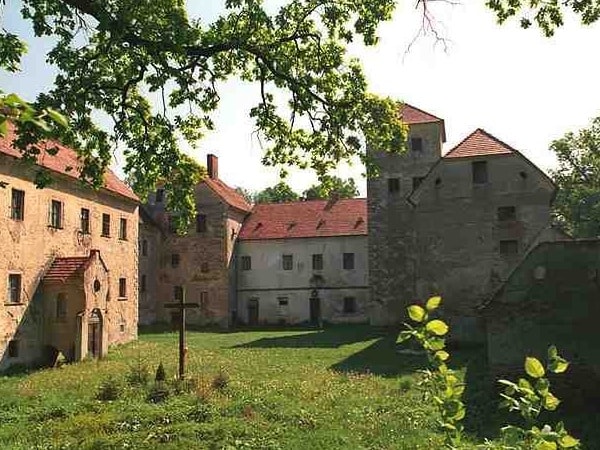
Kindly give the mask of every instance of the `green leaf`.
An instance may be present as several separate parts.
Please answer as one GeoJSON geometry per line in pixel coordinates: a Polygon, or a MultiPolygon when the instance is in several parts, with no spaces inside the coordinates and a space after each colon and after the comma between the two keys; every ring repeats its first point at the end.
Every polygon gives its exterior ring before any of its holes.
{"type": "Polygon", "coordinates": [[[560,400],[552,394],[550,393],[549,393],[543,397],[543,405],[545,409],[551,411],[555,410],[558,406],[560,402],[560,400]]]}
{"type": "Polygon", "coordinates": [[[430,312],[436,309],[440,306],[442,300],[441,296],[435,296],[430,298],[429,298],[426,303],[426,310],[430,312]]]}
{"type": "Polygon", "coordinates": [[[556,450],[557,448],[557,446],[555,442],[541,441],[543,442],[538,443],[535,448],[537,450],[556,450]]]}
{"type": "Polygon", "coordinates": [[[450,356],[448,352],[442,350],[435,352],[435,358],[436,358],[442,361],[446,361],[449,357],[450,356]]]}
{"type": "Polygon", "coordinates": [[[0,136],[6,136],[8,132],[8,122],[5,120],[1,120],[0,125],[0,136]]]}
{"type": "Polygon", "coordinates": [[[564,373],[567,369],[569,366],[569,362],[563,359],[564,358],[557,357],[551,361],[549,365],[549,369],[554,373],[564,373]]]}
{"type": "Polygon", "coordinates": [[[430,321],[426,325],[426,329],[434,334],[438,336],[442,336],[446,334],[447,333],[449,328],[448,327],[445,322],[442,321],[438,319],[430,321]]]}
{"type": "Polygon", "coordinates": [[[66,117],[57,111],[51,108],[47,108],[46,110],[49,116],[54,122],[63,127],[66,128],[70,125],[66,117]]]}
{"type": "Polygon", "coordinates": [[[561,448],[572,448],[578,446],[580,442],[579,440],[567,434],[568,435],[565,435],[560,437],[558,442],[561,448]]]}
{"type": "Polygon", "coordinates": [[[544,377],[545,371],[542,365],[539,360],[533,357],[526,357],[525,362],[525,370],[528,375],[533,378],[539,378],[544,377]]]}
{"type": "Polygon", "coordinates": [[[558,357],[558,353],[557,349],[555,345],[551,345],[548,349],[548,359],[553,359],[558,357]]]}
{"type": "Polygon", "coordinates": [[[418,322],[422,322],[426,316],[426,312],[421,306],[417,305],[412,305],[407,308],[409,316],[413,321],[418,322]]]}

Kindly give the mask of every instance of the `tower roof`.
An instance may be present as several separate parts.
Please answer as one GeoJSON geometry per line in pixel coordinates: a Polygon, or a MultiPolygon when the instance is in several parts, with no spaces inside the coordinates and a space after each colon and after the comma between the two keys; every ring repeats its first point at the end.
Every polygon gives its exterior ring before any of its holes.
{"type": "Polygon", "coordinates": [[[441,123],[442,140],[444,142],[446,141],[446,137],[444,120],[430,113],[420,109],[407,103],[402,103],[399,109],[400,115],[403,122],[409,125],[419,124],[436,123],[441,123]]]}
{"type": "Polygon", "coordinates": [[[499,155],[518,153],[515,149],[489,133],[482,129],[478,128],[448,152],[443,158],[460,158],[480,156],[499,155]]]}

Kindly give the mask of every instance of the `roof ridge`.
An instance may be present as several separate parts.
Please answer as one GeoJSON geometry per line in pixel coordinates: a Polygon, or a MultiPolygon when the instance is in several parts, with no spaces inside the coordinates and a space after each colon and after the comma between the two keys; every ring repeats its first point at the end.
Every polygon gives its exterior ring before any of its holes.
{"type": "MultiPolygon", "coordinates": [[[[512,153],[521,153],[510,145],[503,141],[484,129],[480,127],[478,127],[464,138],[457,144],[446,153],[444,154],[442,158],[452,157],[454,153],[458,151],[461,147],[479,133],[479,134],[483,134],[486,138],[491,140],[495,142],[499,145],[512,153]]],[[[481,155],[467,155],[464,157],[471,156],[485,156],[485,154],[481,155]]]]}
{"type": "Polygon", "coordinates": [[[443,121],[445,120],[431,113],[413,105],[407,102],[403,101],[402,102],[403,107],[405,105],[418,111],[422,113],[433,117],[439,121],[443,121]]]}

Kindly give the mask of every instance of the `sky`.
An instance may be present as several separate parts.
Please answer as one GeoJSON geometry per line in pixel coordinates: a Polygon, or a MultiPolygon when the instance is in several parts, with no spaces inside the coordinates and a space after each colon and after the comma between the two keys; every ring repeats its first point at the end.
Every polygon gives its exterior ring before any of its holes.
{"type": "MultiPolygon", "coordinates": [[[[354,45],[350,52],[362,61],[371,91],[409,103],[446,120],[447,141],[443,151],[449,150],[476,128],[481,127],[520,151],[546,172],[556,166],[556,160],[548,149],[550,142],[570,131],[576,131],[587,126],[592,118],[600,115],[600,59],[597,55],[597,46],[600,41],[600,24],[585,26],[578,23],[576,17],[567,17],[566,24],[551,38],[544,37],[538,29],[521,30],[516,21],[498,26],[493,14],[485,8],[483,0],[466,1],[455,6],[445,2],[432,2],[438,30],[445,38],[447,46],[436,43],[432,36],[420,37],[411,45],[421,26],[421,14],[414,7],[415,2],[400,2],[393,20],[379,27],[380,44],[374,48],[354,45]]],[[[260,165],[263,149],[253,133],[254,127],[247,114],[257,101],[258,87],[233,80],[222,85],[220,107],[215,116],[216,129],[195,147],[185,151],[202,163],[209,152],[219,156],[219,175],[226,183],[256,191],[278,183],[278,170],[260,165]]],[[[19,1],[11,0],[1,10],[0,26],[28,39],[29,51],[22,63],[22,71],[18,74],[0,72],[0,88],[5,92],[15,92],[30,100],[51,86],[55,71],[45,63],[45,54],[51,47],[51,40],[33,38],[29,23],[23,21],[19,14],[19,1]]],[[[189,0],[188,7],[191,17],[202,17],[208,22],[216,18],[224,2],[214,0],[200,2],[189,0]]],[[[335,171],[338,176],[355,178],[362,194],[366,196],[366,183],[359,163],[352,166],[342,165],[335,171]]],[[[288,181],[296,191],[301,192],[317,180],[310,171],[291,171],[288,181]]],[[[122,176],[121,162],[117,154],[113,167],[122,176]]]]}

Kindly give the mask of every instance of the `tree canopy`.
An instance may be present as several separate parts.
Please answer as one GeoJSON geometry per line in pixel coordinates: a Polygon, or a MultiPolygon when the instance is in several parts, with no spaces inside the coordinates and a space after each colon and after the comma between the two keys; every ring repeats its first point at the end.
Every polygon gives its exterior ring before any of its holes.
{"type": "Polygon", "coordinates": [[[560,139],[553,141],[550,148],[556,154],[559,164],[559,168],[552,172],[552,176],[558,187],[558,192],[554,204],[554,210],[557,220],[575,237],[600,237],[600,117],[596,117],[588,128],[581,130],[577,133],[570,132],[560,139]]]}
{"type": "Polygon", "coordinates": [[[344,180],[341,178],[332,176],[326,178],[318,184],[313,185],[303,192],[303,197],[305,200],[326,199],[335,196],[339,198],[351,198],[356,197],[359,193],[355,183],[354,179],[350,178],[344,180]]]}
{"type": "Polygon", "coordinates": [[[273,187],[269,187],[257,193],[254,197],[255,203],[281,203],[300,200],[300,196],[286,183],[281,181],[273,187]]]}
{"type": "MultiPolygon", "coordinates": [[[[276,9],[260,0],[226,0],[221,15],[213,22],[189,18],[183,0],[22,0],[22,16],[32,24],[36,36],[52,36],[55,42],[46,59],[58,69],[53,88],[39,96],[32,105],[0,92],[0,134],[8,118],[17,124],[17,144],[27,158],[34,160],[39,139],[57,137],[77,150],[82,160],[81,178],[95,187],[101,187],[103,174],[117,145],[125,147],[126,171],[135,191],[143,198],[159,180],[166,180],[170,209],[180,212],[182,220],[189,219],[194,211],[193,191],[181,148],[181,141],[195,142],[214,127],[212,117],[220,102],[220,83],[235,77],[256,86],[258,102],[249,112],[265,148],[263,162],[268,165],[288,165],[314,169],[321,178],[341,161],[357,155],[366,160],[365,142],[379,149],[402,151],[407,130],[397,117],[397,103],[370,94],[359,62],[348,55],[347,45],[358,38],[368,45],[377,44],[377,25],[390,19],[397,3],[393,0],[286,0],[276,9]],[[110,131],[97,124],[98,113],[113,119],[110,131]],[[176,169],[181,176],[170,177],[176,169]]],[[[584,24],[598,20],[600,0],[573,0],[540,2],[536,0],[486,0],[501,22],[519,14],[525,28],[535,21],[547,35],[562,24],[563,14],[568,10],[580,15],[584,24]]],[[[0,30],[0,68],[15,72],[27,47],[19,36],[5,29],[0,30]]],[[[425,15],[432,0],[417,0],[425,15]]]]}

